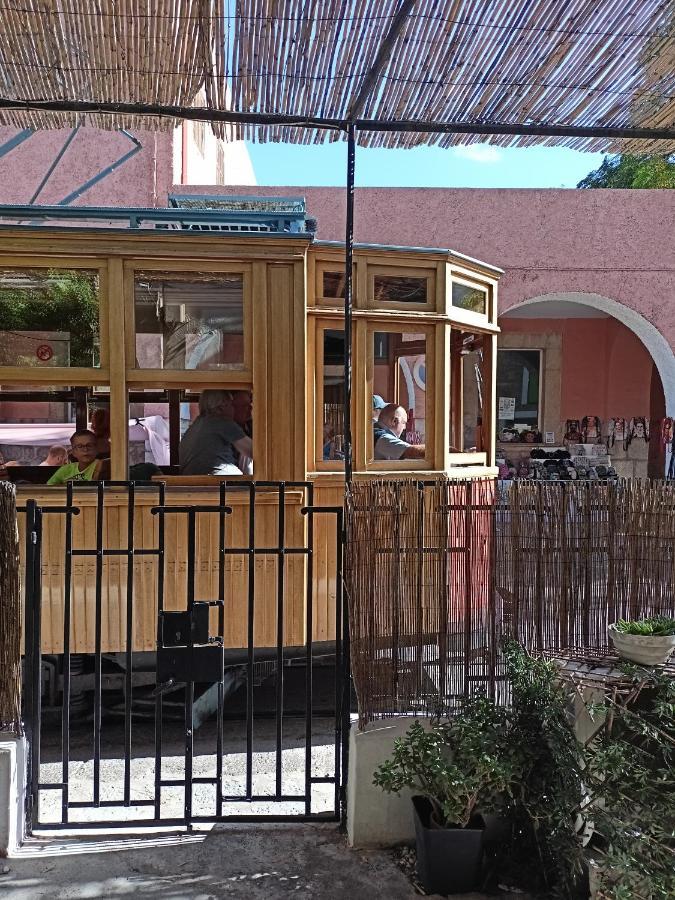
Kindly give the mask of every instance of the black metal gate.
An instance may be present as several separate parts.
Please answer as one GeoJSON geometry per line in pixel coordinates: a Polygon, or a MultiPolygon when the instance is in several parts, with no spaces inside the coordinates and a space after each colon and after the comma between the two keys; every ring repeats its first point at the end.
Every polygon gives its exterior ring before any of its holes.
{"type": "Polygon", "coordinates": [[[167,504],[164,484],[108,482],[67,486],[62,506],[45,506],[30,500],[20,511],[25,514],[25,724],[30,747],[28,815],[30,829],[160,826],[184,827],[220,821],[338,820],[343,812],[349,706],[346,615],[342,593],[343,508],[315,506],[311,482],[222,482],[217,504],[167,504]],[[63,653],[42,655],[42,619],[54,585],[53,572],[42,558],[46,517],[58,517],[64,532],[65,550],[60,588],[63,606],[63,653]],[[125,639],[123,652],[107,653],[102,650],[102,625],[112,603],[106,591],[106,561],[116,557],[125,566],[125,639]],[[256,562],[262,557],[275,562],[275,645],[256,646],[256,562]],[[76,568],[89,565],[95,574],[93,652],[77,653],[73,649],[74,619],[84,608],[76,603],[76,568]],[[134,649],[134,623],[140,586],[148,566],[155,567],[156,648],[141,654],[134,649]],[[218,524],[217,596],[198,596],[198,523],[206,518],[218,524]],[[291,646],[284,637],[289,598],[286,581],[290,559],[303,558],[305,642],[291,646]],[[167,522],[181,519],[187,539],[179,553],[186,591],[180,608],[164,608],[171,572],[167,572],[167,522]],[[224,641],[228,595],[227,563],[237,560],[247,595],[236,598],[238,614],[245,618],[246,644],[235,650],[224,641]],[[328,519],[335,542],[334,569],[314,584],[315,520],[328,519]],[[109,490],[126,497],[126,546],[108,546],[105,501],[109,490]],[[316,602],[327,602],[328,585],[334,586],[334,634],[329,641],[312,641],[316,602]],[[256,514],[262,497],[276,509],[276,540],[261,542],[256,533],[256,514]],[[77,543],[72,524],[92,491],[95,495],[95,533],[77,543]],[[157,524],[155,546],[135,541],[141,496],[157,524]],[[227,538],[234,496],[245,511],[247,540],[235,547],[227,538]],[[303,498],[293,511],[303,517],[302,541],[286,542],[289,491],[303,498]]]}

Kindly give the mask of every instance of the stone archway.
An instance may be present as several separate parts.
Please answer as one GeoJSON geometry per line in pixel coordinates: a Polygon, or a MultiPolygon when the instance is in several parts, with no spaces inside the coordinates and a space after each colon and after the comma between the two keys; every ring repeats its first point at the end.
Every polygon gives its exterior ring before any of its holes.
{"type": "Polygon", "coordinates": [[[675,417],[675,352],[666,339],[656,327],[638,312],[612,299],[596,293],[584,292],[553,292],[529,298],[502,311],[499,316],[505,316],[517,310],[522,310],[528,307],[548,303],[576,304],[587,307],[614,318],[628,328],[641,342],[651,357],[661,380],[665,402],[665,415],[675,417]]]}

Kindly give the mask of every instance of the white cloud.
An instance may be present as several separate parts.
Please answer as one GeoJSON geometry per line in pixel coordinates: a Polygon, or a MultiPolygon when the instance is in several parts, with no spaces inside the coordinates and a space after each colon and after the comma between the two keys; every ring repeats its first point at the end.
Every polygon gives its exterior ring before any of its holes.
{"type": "Polygon", "coordinates": [[[484,144],[474,144],[470,145],[454,147],[456,155],[474,162],[485,164],[493,164],[501,161],[501,155],[495,146],[484,144]]]}

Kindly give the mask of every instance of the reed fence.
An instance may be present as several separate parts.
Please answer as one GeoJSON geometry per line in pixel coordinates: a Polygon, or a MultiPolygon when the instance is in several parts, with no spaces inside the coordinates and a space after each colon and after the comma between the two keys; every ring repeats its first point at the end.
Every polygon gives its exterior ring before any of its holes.
{"type": "Polygon", "coordinates": [[[635,481],[567,483],[515,482],[505,490],[490,480],[452,481],[441,479],[431,482],[408,480],[353,483],[347,495],[348,530],[346,584],[350,607],[352,666],[362,725],[375,718],[410,713],[449,715],[463,697],[482,690],[504,703],[507,699],[498,642],[505,633],[515,637],[532,650],[573,650],[603,653],[608,649],[607,625],[616,619],[675,612],[675,484],[635,481]]]}

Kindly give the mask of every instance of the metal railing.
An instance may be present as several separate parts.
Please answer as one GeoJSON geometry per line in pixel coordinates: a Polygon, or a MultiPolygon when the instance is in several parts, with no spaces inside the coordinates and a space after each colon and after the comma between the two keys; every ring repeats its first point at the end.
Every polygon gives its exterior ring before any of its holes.
{"type": "Polygon", "coordinates": [[[345,741],[349,720],[347,624],[342,594],[343,509],[315,506],[311,482],[221,482],[217,503],[169,504],[162,483],[102,482],[66,486],[64,505],[43,507],[30,500],[20,512],[25,513],[25,721],[30,750],[28,816],[33,829],[166,825],[191,827],[193,823],[237,820],[338,819],[344,804],[343,787],[347,762],[345,741]],[[42,709],[42,541],[44,517],[59,517],[64,528],[63,589],[63,652],[57,660],[62,674],[60,700],[52,714],[60,715],[60,729],[49,733],[49,754],[43,753],[41,738],[49,723],[42,709]],[[94,649],[85,663],[94,671],[85,677],[93,688],[91,723],[78,724],[72,710],[72,692],[79,676],[72,674],[73,566],[79,558],[95,560],[94,649]],[[126,561],[125,628],[122,672],[116,683],[124,692],[122,735],[105,717],[104,693],[113,678],[105,669],[108,659],[102,651],[102,619],[109,613],[103,562],[114,557],[126,561]],[[315,517],[333,518],[335,533],[335,641],[329,644],[313,642],[316,589],[314,581],[315,517]],[[135,689],[138,659],[133,633],[137,583],[135,562],[150,558],[156,568],[156,646],[150,683],[135,689]],[[295,710],[286,710],[285,676],[290,661],[304,666],[302,785],[290,791],[285,788],[284,754],[289,751],[284,735],[295,710]],[[226,561],[236,555],[245,561],[247,594],[240,614],[246,617],[246,644],[236,659],[225,651],[226,561]],[[273,788],[264,791],[257,786],[256,764],[268,743],[255,732],[265,713],[256,716],[255,684],[262,665],[274,675],[273,788]],[[333,726],[323,742],[333,744],[330,771],[317,775],[313,751],[313,726],[317,719],[314,687],[317,656],[335,666],[327,669],[333,685],[329,716],[333,726]],[[256,560],[265,555],[276,560],[276,645],[262,648],[255,645],[255,624],[260,593],[256,581],[256,560]],[[242,789],[232,790],[225,731],[225,707],[229,689],[245,686],[242,789]],[[197,592],[197,524],[206,517],[218,517],[217,598],[201,599],[197,592]],[[184,607],[167,609],[167,523],[170,519],[187,521],[187,542],[180,557],[186,573],[184,607]],[[291,647],[284,641],[289,559],[304,559],[304,645],[291,647]],[[204,747],[200,740],[201,755],[216,771],[207,775],[195,770],[196,709],[205,699],[215,718],[215,746],[204,747]],[[126,546],[107,546],[106,498],[112,490],[126,498],[126,546]],[[80,514],[79,497],[94,492],[96,501],[95,547],[75,546],[72,520],[80,514]],[[155,547],[136,546],[137,498],[149,492],[157,499],[149,510],[157,522],[155,547]],[[262,546],[256,535],[257,501],[262,495],[276,503],[276,542],[262,546]],[[240,546],[228,544],[227,522],[233,511],[231,498],[243,493],[248,539],[240,546]],[[287,492],[302,493],[303,540],[292,544],[286,541],[287,492]],[[73,786],[71,740],[75,732],[81,756],[83,742],[90,757],[84,798],[82,784],[73,786]],[[151,792],[132,778],[135,757],[139,752],[154,760],[145,767],[154,774],[151,792]],[[136,737],[137,700],[152,708],[153,728],[151,752],[146,731],[136,737]],[[169,757],[174,771],[177,759],[170,754],[177,741],[182,744],[182,772],[166,771],[169,757]],[[182,791],[182,809],[165,801],[167,790],[182,791]],[[319,810],[313,800],[314,788],[326,785],[319,810]],[[195,790],[216,792],[214,802],[195,797],[195,790]],[[45,803],[46,792],[60,792],[60,804],[45,803]],[[180,735],[170,715],[182,706],[180,735]],[[216,610],[215,634],[209,634],[211,611],[216,610]],[[166,695],[182,698],[171,703],[166,695]]]}

